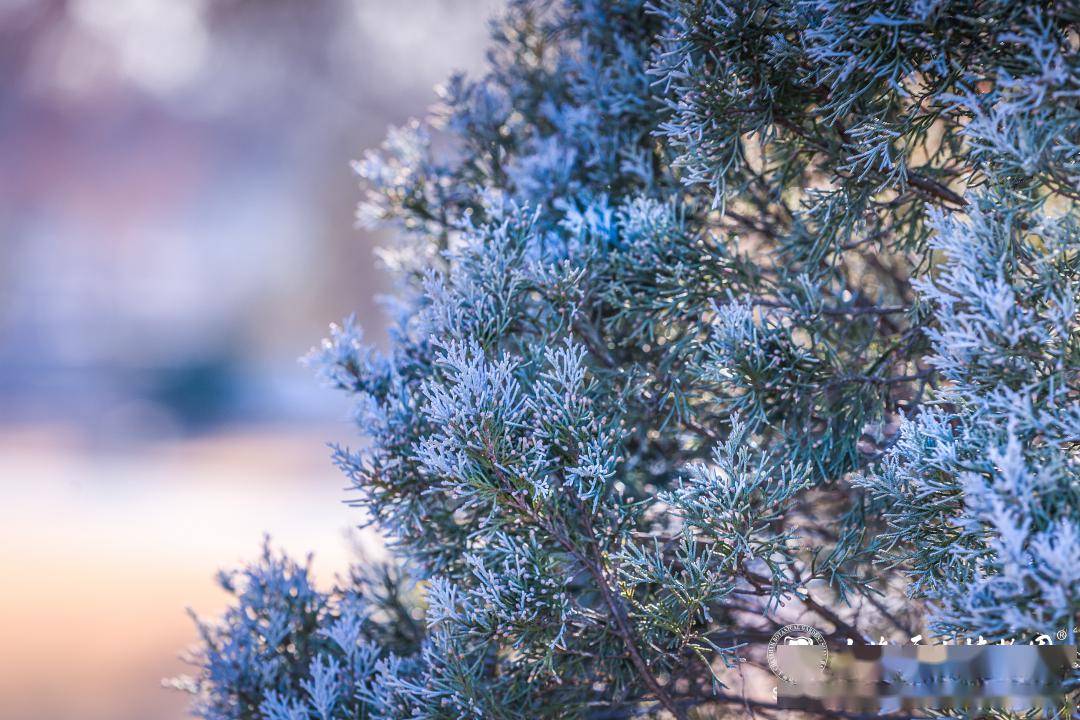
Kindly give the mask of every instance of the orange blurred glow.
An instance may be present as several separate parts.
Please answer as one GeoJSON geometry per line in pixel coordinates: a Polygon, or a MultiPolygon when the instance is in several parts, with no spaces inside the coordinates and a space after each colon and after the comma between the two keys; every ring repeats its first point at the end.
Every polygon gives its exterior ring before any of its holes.
{"type": "MultiPolygon", "coordinates": [[[[324,586],[350,562],[346,531],[359,517],[343,504],[342,478],[330,464],[318,432],[226,434],[197,440],[164,442],[119,455],[88,451],[58,441],[52,428],[8,434],[0,443],[0,477],[13,479],[0,515],[0,545],[5,573],[0,603],[4,641],[0,664],[0,689],[6,719],[79,718],[83,720],[169,719],[183,717],[186,696],[160,687],[161,679],[186,671],[177,653],[195,640],[194,626],[184,612],[181,598],[201,615],[219,613],[227,596],[210,583],[215,571],[256,555],[264,531],[295,556],[316,550],[316,576],[324,586]]],[[[368,534],[367,545],[377,548],[378,540],[368,534]]]]}

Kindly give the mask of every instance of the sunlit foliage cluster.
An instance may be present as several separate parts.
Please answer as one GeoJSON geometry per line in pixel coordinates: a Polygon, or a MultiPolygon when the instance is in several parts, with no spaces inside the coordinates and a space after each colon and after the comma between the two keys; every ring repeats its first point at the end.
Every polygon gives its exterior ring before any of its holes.
{"type": "Polygon", "coordinates": [[[376,353],[347,321],[309,357],[326,381],[354,397],[363,443],[334,455],[355,489],[350,498],[382,532],[415,581],[400,612],[389,611],[379,584],[355,582],[327,597],[311,588],[302,569],[270,554],[234,581],[238,604],[217,624],[206,624],[192,684],[198,714],[210,720],[500,718],[723,717],[772,707],[747,679],[761,667],[737,661],[739,643],[762,643],[784,623],[802,619],[838,643],[927,635],[1018,639],[1080,625],[1080,42],[1077,3],[1018,0],[516,0],[495,27],[489,72],[478,79],[451,77],[431,118],[393,131],[383,148],[356,163],[368,189],[360,219],[396,228],[399,240],[381,256],[396,281],[390,347],[376,353]]]}

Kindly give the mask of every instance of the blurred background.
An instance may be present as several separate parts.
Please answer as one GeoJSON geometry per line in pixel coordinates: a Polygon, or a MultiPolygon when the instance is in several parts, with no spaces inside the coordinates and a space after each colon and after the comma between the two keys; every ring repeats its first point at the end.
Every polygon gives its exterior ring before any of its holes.
{"type": "Polygon", "coordinates": [[[388,126],[422,114],[434,100],[432,88],[453,70],[480,70],[494,0],[0,0],[0,562],[0,715],[9,720],[171,720],[184,717],[187,697],[160,687],[161,678],[185,671],[177,653],[196,639],[184,607],[213,616],[226,600],[211,580],[215,571],[256,555],[264,531],[294,555],[316,552],[316,578],[326,587],[349,560],[348,528],[359,520],[342,502],[344,480],[329,463],[328,441],[357,442],[346,399],[320,387],[296,359],[323,336],[328,323],[356,311],[371,341],[383,342],[385,322],[373,298],[385,289],[371,250],[387,239],[354,228],[353,211],[360,194],[348,162],[380,142],[388,126]]]}

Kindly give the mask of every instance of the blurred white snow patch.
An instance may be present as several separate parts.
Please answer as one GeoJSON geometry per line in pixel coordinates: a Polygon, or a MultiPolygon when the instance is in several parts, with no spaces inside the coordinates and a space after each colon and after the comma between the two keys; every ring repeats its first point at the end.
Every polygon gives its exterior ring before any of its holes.
{"type": "Polygon", "coordinates": [[[209,39],[204,21],[206,6],[205,0],[74,0],[70,14],[82,27],[96,35],[114,50],[120,71],[130,80],[149,92],[166,95],[184,88],[197,77],[208,57],[209,39]]]}

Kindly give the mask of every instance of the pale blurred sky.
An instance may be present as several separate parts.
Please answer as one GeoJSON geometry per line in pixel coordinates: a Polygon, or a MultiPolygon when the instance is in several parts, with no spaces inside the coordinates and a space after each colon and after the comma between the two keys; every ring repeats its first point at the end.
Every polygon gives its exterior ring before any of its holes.
{"type": "Polygon", "coordinates": [[[384,335],[373,297],[386,288],[371,257],[375,238],[352,227],[359,192],[348,162],[381,141],[387,127],[422,114],[434,98],[432,87],[455,69],[480,69],[493,0],[0,0],[0,379],[0,557],[5,569],[0,598],[0,696],[5,720],[171,720],[182,717],[186,698],[158,687],[161,677],[184,670],[176,654],[195,637],[184,607],[215,613],[224,599],[211,585],[214,571],[256,554],[264,530],[293,553],[317,552],[316,574],[327,584],[348,559],[345,530],[359,518],[341,503],[345,481],[331,466],[324,442],[356,440],[345,400],[319,387],[296,359],[321,337],[328,323],[356,310],[374,340],[384,335]]]}

